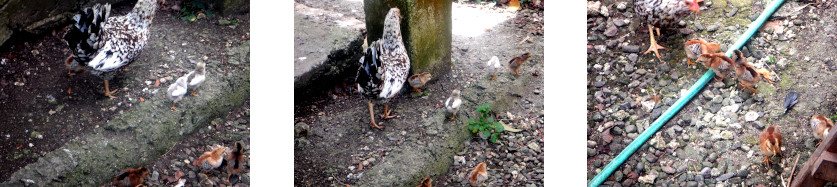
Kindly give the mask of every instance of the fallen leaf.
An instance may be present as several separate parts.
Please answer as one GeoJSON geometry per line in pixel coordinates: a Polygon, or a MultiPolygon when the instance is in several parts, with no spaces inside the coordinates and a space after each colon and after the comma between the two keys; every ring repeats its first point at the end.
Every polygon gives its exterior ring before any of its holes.
{"type": "Polygon", "coordinates": [[[506,131],[515,132],[519,132],[522,130],[514,128],[507,125],[501,121],[499,122],[503,125],[504,129],[502,130],[506,131]]]}
{"type": "Polygon", "coordinates": [[[71,94],[71,88],[72,87],[68,88],[67,93],[70,94],[71,94]]]}
{"type": "Polygon", "coordinates": [[[602,136],[603,140],[607,143],[610,143],[611,142],[613,138],[609,130],[609,129],[607,130],[603,132],[602,131],[602,136]]]}
{"type": "Polygon", "coordinates": [[[176,172],[174,178],[175,176],[174,180],[178,180],[183,176],[183,172],[182,171],[178,171],[176,172]]]}
{"type": "Polygon", "coordinates": [[[157,81],[156,79],[154,85],[157,86],[159,86],[160,83],[159,78],[157,81]]]}
{"type": "Polygon", "coordinates": [[[140,97],[140,102],[144,102],[146,100],[142,97],[140,97]]]}
{"type": "Polygon", "coordinates": [[[359,163],[358,168],[358,170],[363,170],[364,166],[362,163],[359,163]]]}

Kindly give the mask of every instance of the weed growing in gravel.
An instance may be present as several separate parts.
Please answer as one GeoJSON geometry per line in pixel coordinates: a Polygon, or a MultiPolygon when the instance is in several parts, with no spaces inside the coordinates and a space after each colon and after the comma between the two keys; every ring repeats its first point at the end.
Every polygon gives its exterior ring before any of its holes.
{"type": "Polygon", "coordinates": [[[206,6],[203,2],[199,2],[195,1],[196,2],[184,2],[184,5],[181,11],[180,19],[186,21],[192,22],[196,20],[198,18],[202,16],[206,17],[207,16],[211,17],[213,14],[213,12],[208,10],[206,6]]]}
{"type": "Polygon", "coordinates": [[[489,102],[483,105],[477,108],[477,111],[479,114],[478,120],[473,119],[469,119],[468,125],[468,129],[473,133],[477,134],[483,139],[489,139],[493,143],[497,143],[497,139],[499,138],[499,133],[503,132],[504,128],[502,124],[498,122],[492,117],[489,116],[491,111],[489,102]]]}

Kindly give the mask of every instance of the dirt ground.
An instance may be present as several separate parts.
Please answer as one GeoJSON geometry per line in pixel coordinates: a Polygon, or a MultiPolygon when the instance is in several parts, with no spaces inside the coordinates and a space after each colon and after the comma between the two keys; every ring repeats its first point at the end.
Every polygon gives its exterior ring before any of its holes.
{"type": "MultiPolygon", "coordinates": [[[[207,69],[214,68],[224,71],[247,68],[236,63],[227,62],[226,49],[249,39],[249,15],[235,15],[224,17],[216,15],[191,22],[180,20],[177,12],[161,10],[156,14],[151,30],[151,38],[140,56],[130,65],[123,68],[110,83],[111,89],[118,88],[117,99],[110,99],[100,93],[104,88],[102,79],[85,72],[72,77],[68,76],[63,62],[71,54],[61,37],[67,28],[55,28],[53,33],[40,36],[19,36],[0,50],[0,118],[4,121],[0,126],[0,156],[7,159],[0,160],[0,181],[8,179],[9,175],[70,140],[80,137],[127,110],[135,103],[164,98],[152,98],[153,93],[164,91],[173,79],[191,71],[198,61],[208,62],[207,69]],[[236,25],[219,25],[219,20],[238,21],[236,25]]],[[[115,4],[110,15],[121,15],[129,11],[133,7],[133,3],[115,4]]]]}
{"type": "MultiPolygon", "coordinates": [[[[449,95],[451,90],[508,83],[526,76],[529,80],[522,89],[526,94],[515,95],[508,111],[496,111],[506,123],[524,130],[519,133],[503,133],[500,144],[491,144],[477,138],[451,149],[463,150],[455,156],[466,158],[465,163],[453,164],[440,176],[426,176],[434,179],[434,185],[445,186],[468,184],[461,177],[479,162],[487,162],[491,176],[485,184],[521,186],[528,185],[543,186],[543,140],[543,41],[542,30],[543,12],[527,10],[519,12],[516,16],[493,27],[474,37],[453,35],[453,71],[446,75],[437,75],[421,90],[428,90],[429,95],[419,96],[405,92],[390,100],[390,108],[399,118],[387,120],[375,119],[387,128],[383,131],[369,128],[369,116],[366,103],[362,96],[342,87],[342,83],[336,83],[334,92],[325,99],[295,106],[295,121],[298,133],[302,129],[304,138],[296,138],[294,156],[295,169],[294,174],[295,186],[341,186],[352,184],[364,178],[364,174],[404,148],[398,146],[438,146],[442,135],[432,124],[424,124],[428,118],[436,118],[438,113],[445,110],[443,102],[449,95]],[[532,58],[521,70],[521,77],[516,77],[506,69],[500,71],[496,82],[488,81],[489,76],[483,68],[485,61],[496,55],[504,62],[525,52],[531,52],[532,58]],[[501,169],[507,166],[511,168],[514,164],[515,169],[501,169]],[[537,150],[526,144],[533,144],[537,150]]],[[[454,123],[444,119],[445,125],[464,125],[465,119],[479,104],[470,102],[482,102],[478,94],[472,95],[463,94],[467,101],[454,123]]],[[[485,5],[453,3],[454,9],[464,7],[486,12],[500,13],[504,10],[485,5]]],[[[384,107],[379,105],[375,107],[375,113],[380,112],[384,107]]],[[[318,5],[305,4],[314,8],[318,5]]]]}
{"type": "MultiPolygon", "coordinates": [[[[805,2],[787,1],[749,41],[742,50],[750,63],[773,72],[770,77],[776,84],[761,81],[756,87],[756,93],[743,89],[733,77],[720,82],[712,80],[678,113],[608,178],[604,185],[674,185],[687,186],[706,185],[779,186],[783,180],[787,182],[794,164],[795,158],[799,157],[795,173],[799,171],[815,149],[816,141],[808,124],[812,115],[834,116],[837,106],[834,93],[827,91],[835,88],[834,59],[828,55],[834,53],[836,8],[831,2],[818,5],[805,2]],[[777,126],[785,139],[781,157],[774,157],[771,166],[760,162],[765,158],[758,146],[758,135],[766,126],[777,126]],[[799,92],[799,103],[785,114],[782,104],[789,92],[799,92]]],[[[603,7],[609,7],[607,16],[602,14],[588,15],[588,98],[587,163],[588,182],[629,143],[641,133],[707,70],[703,65],[689,66],[685,61],[682,43],[689,39],[698,37],[721,44],[724,52],[761,12],[761,7],[771,1],[709,1],[700,15],[686,17],[684,29],[664,30],[660,45],[671,48],[660,52],[665,63],[661,63],[651,55],[645,55],[626,48],[638,47],[640,53],[648,47],[648,33],[643,21],[633,17],[633,3],[626,1],[601,1],[603,7]],[[618,31],[607,37],[607,29],[618,31]],[[659,101],[655,102],[652,96],[659,94],[659,101]]]]}

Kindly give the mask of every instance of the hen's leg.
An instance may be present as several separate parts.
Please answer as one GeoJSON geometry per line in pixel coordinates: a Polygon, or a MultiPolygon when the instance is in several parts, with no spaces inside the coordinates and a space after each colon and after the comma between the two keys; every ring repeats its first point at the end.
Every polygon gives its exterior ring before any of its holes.
{"type": "Polygon", "coordinates": [[[104,81],[105,89],[104,94],[109,97],[113,99],[117,98],[116,97],[112,95],[118,92],[118,89],[114,89],[112,92],[109,88],[109,81],[105,79],[104,81]]]}
{"type": "MultiPolygon", "coordinates": [[[[648,50],[647,50],[642,54],[646,54],[653,51],[658,59],[662,62],[664,62],[660,57],[659,52],[658,54],[658,49],[668,49],[664,47],[657,44],[656,40],[653,33],[654,33],[654,27],[650,25],[648,25],[649,30],[649,34],[651,43],[648,50]]],[[[658,34],[659,36],[659,32],[658,30],[658,34]]]]}
{"type": "Polygon", "coordinates": [[[389,104],[385,105],[385,113],[382,115],[380,116],[384,119],[387,119],[396,118],[400,116],[396,116],[390,115],[391,111],[391,110],[388,109],[388,105],[389,104]]]}
{"type": "Polygon", "coordinates": [[[177,111],[176,107],[176,103],[178,102],[173,102],[173,104],[171,108],[172,110],[177,111]]]}
{"type": "Polygon", "coordinates": [[[368,106],[370,114],[371,124],[370,126],[376,128],[381,129],[385,128],[376,124],[375,119],[375,118],[373,110],[373,106],[374,106],[372,102],[368,102],[368,106]]]}

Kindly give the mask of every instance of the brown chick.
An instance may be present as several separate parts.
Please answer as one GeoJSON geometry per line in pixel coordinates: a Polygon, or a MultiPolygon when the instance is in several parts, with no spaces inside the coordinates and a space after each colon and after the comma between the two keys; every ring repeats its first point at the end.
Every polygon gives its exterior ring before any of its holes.
{"type": "Polygon", "coordinates": [[[775,129],[775,126],[769,126],[762,132],[759,138],[759,142],[761,151],[765,154],[765,158],[761,163],[767,162],[768,166],[770,163],[770,157],[777,155],[781,155],[781,149],[783,141],[782,137],[779,131],[775,129]]]}
{"type": "Polygon", "coordinates": [[[426,178],[422,180],[422,182],[416,187],[432,187],[432,179],[430,178],[426,178]]]}
{"type": "Polygon", "coordinates": [[[815,138],[822,140],[826,137],[827,137],[829,132],[833,126],[833,122],[829,119],[823,116],[819,115],[816,115],[811,118],[810,124],[815,138]]]}
{"type": "Polygon", "coordinates": [[[771,83],[774,83],[770,79],[764,76],[769,76],[769,71],[762,69],[756,70],[753,65],[746,61],[741,51],[735,49],[733,56],[735,63],[734,67],[735,71],[735,74],[738,79],[741,86],[750,90],[754,93],[757,91],[752,87],[759,82],[761,78],[765,78],[767,80],[771,83]]]}
{"type": "Polygon", "coordinates": [[[471,185],[474,186],[478,186],[482,184],[486,179],[487,181],[487,168],[486,164],[483,162],[479,164],[470,172],[469,177],[470,178],[468,178],[471,185]]]}
{"type": "Polygon", "coordinates": [[[707,42],[699,37],[698,39],[689,40],[685,44],[684,48],[686,52],[687,56],[687,62],[691,65],[693,65],[692,59],[697,59],[700,55],[704,54],[708,54],[715,53],[721,50],[720,44],[707,42]]]}
{"type": "Polygon", "coordinates": [[[515,57],[509,61],[509,67],[514,71],[515,75],[520,75],[517,70],[521,67],[523,63],[527,61],[531,56],[530,57],[530,53],[526,52],[528,53],[525,53],[520,56],[515,57]]]}
{"type": "Polygon", "coordinates": [[[113,180],[113,184],[120,187],[136,187],[134,186],[142,185],[143,181],[146,177],[149,172],[147,168],[141,167],[136,168],[127,168],[113,180]]]}
{"type": "Polygon", "coordinates": [[[714,79],[717,81],[721,81],[728,76],[729,72],[734,68],[733,60],[726,56],[722,53],[711,53],[709,54],[702,54],[698,56],[697,62],[702,64],[708,68],[713,70],[716,76],[720,77],[720,79],[714,79]]]}
{"type": "Polygon", "coordinates": [[[227,183],[230,183],[229,178],[234,174],[238,175],[239,174],[243,173],[244,169],[244,165],[243,146],[240,142],[236,142],[234,148],[230,154],[226,157],[228,177],[226,180],[227,183]]]}
{"type": "Polygon", "coordinates": [[[421,92],[420,88],[424,86],[426,82],[430,80],[433,76],[428,72],[424,72],[424,73],[412,75],[407,79],[410,85],[416,93],[417,92],[421,92]]]}
{"type": "Polygon", "coordinates": [[[223,158],[228,152],[227,148],[219,146],[208,152],[204,152],[193,164],[199,167],[203,170],[208,170],[215,169],[219,167],[220,167],[223,162],[223,158]]]}

